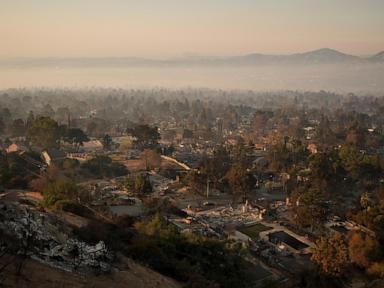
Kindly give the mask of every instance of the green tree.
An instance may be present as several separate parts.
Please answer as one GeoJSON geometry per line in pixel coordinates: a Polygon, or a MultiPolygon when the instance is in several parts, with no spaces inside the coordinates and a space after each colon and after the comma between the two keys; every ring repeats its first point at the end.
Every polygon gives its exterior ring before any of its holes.
{"type": "Polygon", "coordinates": [[[134,129],[129,129],[126,131],[132,135],[132,136],[136,138],[135,142],[134,142],[140,149],[144,149],[147,148],[152,149],[156,147],[160,138],[160,135],[157,127],[151,127],[148,125],[138,125],[133,128],[134,129]]]}
{"type": "Polygon", "coordinates": [[[366,138],[367,134],[367,130],[366,127],[362,127],[358,120],[354,120],[354,121],[349,128],[345,139],[346,143],[353,145],[354,147],[363,148],[365,145],[366,138]]]}
{"type": "Polygon", "coordinates": [[[1,116],[0,119],[0,135],[4,133],[5,132],[5,128],[6,128],[5,124],[1,116]]]}
{"type": "Polygon", "coordinates": [[[215,150],[212,157],[204,157],[199,164],[199,169],[200,175],[206,183],[206,179],[209,178],[209,181],[213,182],[213,185],[216,186],[226,175],[230,167],[230,157],[229,153],[225,148],[221,146],[215,150]]]}
{"type": "Polygon", "coordinates": [[[239,251],[228,249],[223,242],[214,239],[210,239],[194,234],[181,234],[160,215],[156,214],[152,218],[136,223],[134,226],[137,232],[133,238],[129,250],[130,257],[144,262],[155,270],[161,273],[169,276],[177,280],[185,283],[187,287],[221,287],[225,288],[236,287],[240,288],[245,287],[251,287],[253,280],[250,272],[252,264],[247,262],[239,255],[239,251]]]}
{"type": "Polygon", "coordinates": [[[77,128],[69,128],[71,129],[67,129],[66,134],[65,132],[64,140],[69,143],[75,145],[76,149],[78,150],[81,145],[82,147],[83,143],[84,142],[89,141],[89,138],[88,137],[81,129],[77,128]]]}
{"type": "Polygon", "coordinates": [[[364,156],[364,155],[354,147],[349,145],[345,145],[340,149],[339,154],[341,161],[342,165],[352,178],[356,180],[359,179],[360,173],[360,166],[363,160],[364,156]]]}
{"type": "Polygon", "coordinates": [[[40,155],[36,153],[30,152],[26,152],[21,155],[17,152],[13,152],[6,155],[0,155],[0,185],[11,189],[20,188],[24,189],[27,188],[29,182],[37,176],[35,175],[39,175],[39,168],[30,161],[26,161],[25,159],[33,159],[33,162],[37,162],[40,161],[40,155]]]}
{"type": "Polygon", "coordinates": [[[284,137],[283,141],[276,144],[270,149],[268,157],[271,163],[272,168],[276,170],[282,169],[283,170],[288,171],[293,165],[297,165],[306,161],[309,153],[302,141],[295,138],[284,137]]]}
{"type": "Polygon", "coordinates": [[[330,122],[327,116],[323,115],[322,115],[318,126],[316,129],[316,139],[319,143],[320,144],[325,147],[328,147],[334,144],[336,138],[334,133],[331,128],[330,122]]]}
{"type": "Polygon", "coordinates": [[[360,152],[356,147],[349,145],[345,145],[340,149],[339,154],[343,167],[348,173],[351,178],[356,181],[377,179],[381,174],[382,170],[381,168],[380,157],[377,155],[366,155],[360,152]]]}
{"type": "Polygon", "coordinates": [[[130,192],[137,194],[142,194],[151,193],[153,190],[152,185],[149,179],[149,176],[145,173],[138,173],[140,174],[132,175],[126,178],[125,183],[125,188],[130,192]]]}
{"type": "Polygon", "coordinates": [[[33,111],[30,111],[28,115],[26,123],[26,127],[29,128],[33,123],[35,119],[35,117],[33,111]]]}
{"type": "Polygon", "coordinates": [[[319,228],[323,225],[326,220],[327,211],[325,203],[324,196],[319,190],[314,188],[304,189],[299,195],[297,199],[296,214],[298,223],[304,226],[310,226],[312,230],[319,228]]]}
{"type": "Polygon", "coordinates": [[[43,115],[44,117],[48,117],[52,118],[55,114],[55,112],[50,104],[49,105],[48,103],[44,105],[41,111],[40,115],[43,115]]]}
{"type": "Polygon", "coordinates": [[[15,119],[12,123],[11,127],[10,128],[11,135],[15,137],[24,136],[25,134],[26,129],[24,121],[21,119],[15,119]]]}
{"type": "Polygon", "coordinates": [[[102,143],[105,150],[110,150],[111,148],[111,146],[113,142],[111,137],[107,134],[102,138],[102,143]]]}
{"type": "Polygon", "coordinates": [[[244,201],[247,197],[247,193],[248,193],[253,190],[253,189],[255,185],[255,179],[252,174],[249,173],[244,167],[240,165],[236,165],[231,168],[228,172],[226,176],[227,179],[233,193],[235,197],[242,197],[244,201]]]}
{"type": "Polygon", "coordinates": [[[81,165],[81,168],[86,170],[91,174],[96,177],[100,178],[105,177],[115,177],[127,175],[128,171],[125,165],[122,164],[117,162],[113,162],[111,158],[107,156],[103,155],[97,155],[97,156],[85,162],[81,165]]]}
{"type": "Polygon", "coordinates": [[[12,117],[12,115],[9,109],[8,108],[4,108],[0,110],[0,117],[3,121],[3,122],[7,128],[11,123],[12,117]]]}
{"type": "Polygon", "coordinates": [[[59,148],[59,141],[61,137],[61,130],[58,125],[56,121],[48,117],[39,117],[33,121],[27,132],[28,137],[33,144],[42,148],[59,148]]]}
{"type": "Polygon", "coordinates": [[[309,163],[311,183],[313,186],[324,192],[327,196],[335,194],[340,194],[345,191],[347,183],[345,181],[347,174],[342,164],[342,160],[340,159],[339,155],[336,150],[332,150],[314,154],[309,157],[309,163]]]}
{"type": "Polygon", "coordinates": [[[59,201],[68,200],[73,201],[77,201],[77,200],[79,196],[79,190],[75,183],[66,181],[56,181],[51,183],[43,190],[44,204],[48,206],[51,206],[55,204],[59,201]]]}
{"type": "Polygon", "coordinates": [[[149,236],[157,236],[169,238],[168,237],[175,233],[177,233],[175,229],[171,226],[168,226],[161,215],[157,212],[153,217],[146,221],[136,222],[135,225],[135,229],[140,233],[149,236]]]}

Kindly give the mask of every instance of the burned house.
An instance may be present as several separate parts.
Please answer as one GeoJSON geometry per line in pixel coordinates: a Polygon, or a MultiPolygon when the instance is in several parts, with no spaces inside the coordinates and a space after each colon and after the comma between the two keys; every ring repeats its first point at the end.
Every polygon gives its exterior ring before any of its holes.
{"type": "Polygon", "coordinates": [[[60,166],[66,158],[66,153],[63,151],[58,149],[52,148],[51,148],[44,150],[41,154],[42,158],[47,165],[50,166],[54,165],[55,166],[60,166]]]}

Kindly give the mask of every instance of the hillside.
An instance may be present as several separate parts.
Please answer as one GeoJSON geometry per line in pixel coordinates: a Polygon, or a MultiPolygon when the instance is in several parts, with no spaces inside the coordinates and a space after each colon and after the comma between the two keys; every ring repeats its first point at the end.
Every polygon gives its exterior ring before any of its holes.
{"type": "Polygon", "coordinates": [[[384,61],[384,51],[382,51],[369,58],[371,61],[376,62],[384,61]]]}
{"type": "MultiPolygon", "coordinates": [[[[124,267],[119,267],[119,270],[115,270],[110,274],[100,275],[72,273],[56,269],[31,259],[27,259],[24,264],[21,276],[15,276],[15,266],[8,266],[4,274],[7,275],[0,284],[1,287],[18,288],[50,288],[54,287],[69,288],[102,288],[106,287],[123,288],[127,287],[132,288],[176,288],[181,287],[178,283],[160,274],[142,266],[136,263],[130,259],[126,259],[124,267]]],[[[0,266],[6,263],[7,259],[0,258],[0,266]]]]}

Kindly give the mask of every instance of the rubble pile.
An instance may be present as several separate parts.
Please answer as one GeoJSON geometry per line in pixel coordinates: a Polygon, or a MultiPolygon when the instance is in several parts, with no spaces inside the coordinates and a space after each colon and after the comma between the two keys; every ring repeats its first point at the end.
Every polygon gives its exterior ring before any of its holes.
{"type": "Polygon", "coordinates": [[[208,210],[196,212],[186,210],[184,211],[188,213],[199,219],[201,219],[207,222],[217,224],[215,225],[223,226],[226,224],[230,223],[238,225],[239,224],[251,223],[262,219],[262,216],[265,211],[263,211],[259,208],[251,206],[247,203],[237,208],[223,206],[208,210]]]}
{"type": "Polygon", "coordinates": [[[192,217],[183,218],[171,217],[167,219],[167,220],[178,228],[181,233],[197,233],[204,236],[209,237],[213,237],[222,238],[223,233],[222,229],[219,228],[221,227],[214,227],[202,221],[192,217]]]}
{"type": "Polygon", "coordinates": [[[207,210],[199,211],[195,211],[189,208],[182,210],[190,216],[186,218],[177,218],[167,219],[171,222],[182,232],[196,232],[205,236],[215,236],[219,238],[225,237],[225,227],[229,224],[236,226],[241,225],[246,225],[252,223],[259,222],[266,210],[257,207],[253,207],[247,203],[237,208],[222,206],[207,210]]]}
{"type": "MultiPolygon", "coordinates": [[[[0,230],[4,231],[12,235],[16,238],[18,243],[11,243],[17,246],[17,254],[27,256],[46,264],[66,271],[83,270],[92,270],[104,272],[110,271],[113,258],[112,253],[106,248],[105,243],[101,241],[95,245],[90,245],[82,241],[70,237],[65,231],[64,224],[60,222],[52,216],[26,207],[17,206],[12,204],[9,204],[0,206],[0,230]]],[[[6,248],[7,243],[1,243],[0,247],[6,248]]]]}

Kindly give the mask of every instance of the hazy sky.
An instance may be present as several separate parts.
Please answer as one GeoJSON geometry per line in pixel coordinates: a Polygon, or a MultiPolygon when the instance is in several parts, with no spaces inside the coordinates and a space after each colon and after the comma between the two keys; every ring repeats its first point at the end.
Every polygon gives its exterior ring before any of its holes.
{"type": "Polygon", "coordinates": [[[384,50],[384,0],[197,0],[4,0],[0,0],[0,57],[31,57],[126,56],[162,57],[181,56],[187,54],[212,55],[230,55],[256,52],[267,53],[288,53],[328,47],[354,54],[371,54],[384,50]]]}

